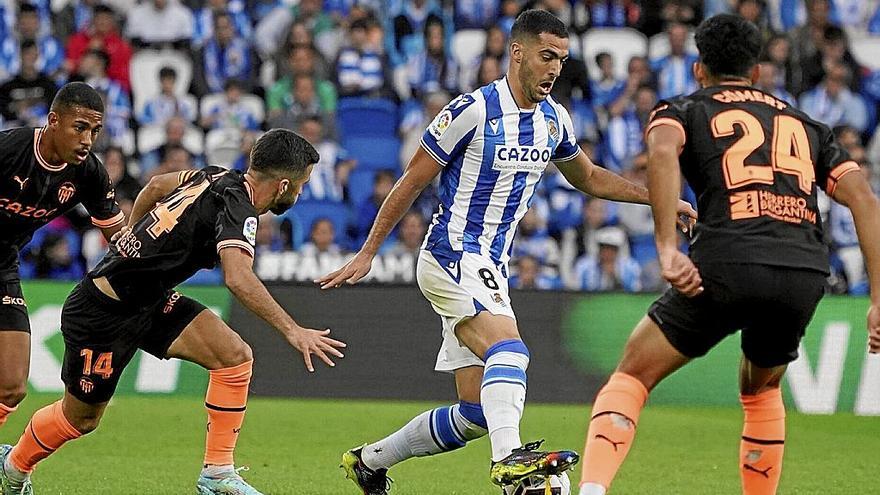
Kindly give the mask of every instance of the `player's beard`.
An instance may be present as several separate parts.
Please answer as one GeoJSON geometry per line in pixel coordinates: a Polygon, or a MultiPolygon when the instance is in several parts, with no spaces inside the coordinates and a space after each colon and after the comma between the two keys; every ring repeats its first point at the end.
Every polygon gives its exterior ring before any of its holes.
{"type": "Polygon", "coordinates": [[[524,61],[520,68],[519,81],[525,95],[529,102],[536,104],[544,101],[545,97],[537,93],[535,89],[538,83],[538,79],[530,68],[529,63],[524,61]]]}
{"type": "Polygon", "coordinates": [[[282,194],[275,200],[273,205],[270,209],[271,212],[277,215],[282,215],[294,205],[298,199],[296,195],[292,192],[288,192],[282,194]]]}

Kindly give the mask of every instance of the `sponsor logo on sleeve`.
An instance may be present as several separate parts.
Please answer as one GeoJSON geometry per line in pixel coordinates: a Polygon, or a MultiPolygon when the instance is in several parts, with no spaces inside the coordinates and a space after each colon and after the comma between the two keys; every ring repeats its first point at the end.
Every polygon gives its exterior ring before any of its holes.
{"type": "Polygon", "coordinates": [[[429,131],[434,137],[439,139],[446,131],[451,123],[452,119],[452,113],[448,110],[444,110],[436,117],[429,127],[429,131]]]}
{"type": "Polygon", "coordinates": [[[246,240],[254,247],[256,243],[256,236],[258,225],[257,218],[253,217],[248,217],[244,223],[243,234],[246,240]]]}

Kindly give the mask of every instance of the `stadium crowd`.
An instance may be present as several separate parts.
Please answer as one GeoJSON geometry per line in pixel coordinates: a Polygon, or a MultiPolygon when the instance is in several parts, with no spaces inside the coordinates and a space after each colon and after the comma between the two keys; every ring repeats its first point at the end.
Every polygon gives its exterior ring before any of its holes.
{"type": "MultiPolygon", "coordinates": [[[[880,0],[357,0],[35,0],[31,3],[0,1],[0,112],[3,128],[43,125],[55,90],[66,81],[81,80],[95,86],[106,99],[105,128],[93,150],[102,158],[116,187],[119,204],[127,214],[140,188],[154,175],[210,164],[246,169],[251,145],[262,130],[281,126],[294,129],[314,144],[322,156],[298,205],[284,217],[264,216],[258,232],[258,251],[293,250],[317,256],[355,251],[363,241],[381,204],[417,146],[424,128],[450,99],[499,78],[505,72],[507,37],[516,14],[525,7],[551,10],[571,27],[571,55],[552,93],[571,112],[582,148],[598,163],[642,184],[647,180],[642,128],[657,100],[697,90],[690,68],[696,58],[691,29],[705,17],[725,11],[738,13],[759,25],[766,42],[758,86],[832,127],[865,173],[880,179],[880,133],[875,132],[880,101],[880,0]],[[874,49],[872,57],[856,56],[855,40],[874,49]]],[[[513,250],[511,287],[597,291],[650,291],[661,289],[649,207],[589,199],[573,189],[551,165],[519,229],[513,250]]],[[[22,254],[22,277],[78,280],[106,251],[106,243],[83,214],[61,218],[39,231],[22,254]]],[[[833,252],[829,291],[864,295],[868,286],[850,212],[823,197],[823,215],[833,252]]],[[[436,204],[436,192],[428,188],[383,249],[387,254],[417,252],[436,204]]],[[[682,197],[696,202],[687,187],[682,197]]],[[[207,273],[202,281],[220,280],[207,273]]]]}

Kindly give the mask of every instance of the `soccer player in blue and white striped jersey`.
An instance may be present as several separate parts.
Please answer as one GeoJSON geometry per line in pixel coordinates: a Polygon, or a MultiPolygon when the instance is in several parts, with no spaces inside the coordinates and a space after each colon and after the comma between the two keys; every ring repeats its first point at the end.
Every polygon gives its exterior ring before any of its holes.
{"type": "MultiPolygon", "coordinates": [[[[537,184],[551,160],[574,187],[592,196],[621,201],[648,203],[647,190],[593,164],[578,146],[568,111],[548,96],[569,52],[566,26],[547,11],[528,10],[519,15],[511,31],[510,66],[507,76],[450,102],[430,124],[406,170],[382,206],[364,246],[348,264],[318,281],[324,289],[357,282],[368,273],[378,248],[423,189],[440,173],[440,204],[424,242],[417,266],[418,285],[442,320],[443,340],[435,370],[454,373],[460,403],[423,413],[390,437],[344,454],[343,467],[365,494],[386,494],[386,469],[410,457],[436,454],[464,446],[466,442],[489,433],[492,449],[491,481],[507,486],[532,473],[555,474],[578,460],[574,452],[536,452],[537,444],[521,447],[519,424],[525,400],[529,351],[521,339],[508,294],[508,262],[516,226],[529,207],[537,184]]],[[[697,214],[683,201],[678,211],[691,216],[697,214]]]]}

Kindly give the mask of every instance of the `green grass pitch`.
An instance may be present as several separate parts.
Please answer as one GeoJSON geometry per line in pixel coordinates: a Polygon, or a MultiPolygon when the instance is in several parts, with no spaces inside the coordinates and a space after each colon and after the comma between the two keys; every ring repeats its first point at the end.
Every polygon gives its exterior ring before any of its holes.
{"type": "MultiPolygon", "coordinates": [[[[42,464],[33,478],[37,495],[149,494],[168,495],[193,493],[203,448],[205,413],[198,397],[142,397],[124,396],[114,399],[100,428],[89,436],[69,444],[42,464]]],[[[341,453],[349,447],[385,435],[434,403],[252,399],[237,451],[237,464],[251,466],[245,477],[266,494],[341,495],[358,493],[338,468],[341,453]]],[[[648,407],[643,415],[635,445],[614,486],[613,494],[739,494],[737,460],[741,413],[736,409],[648,407]]],[[[877,456],[880,452],[880,419],[841,415],[821,417],[789,413],[785,465],[780,494],[864,494],[876,491],[877,456]]],[[[392,469],[390,476],[396,480],[391,495],[490,495],[499,493],[487,479],[489,446],[483,438],[458,451],[427,459],[412,459],[392,469]]],[[[589,407],[529,404],[523,422],[523,440],[547,438],[547,447],[581,450],[589,407]]],[[[0,431],[0,441],[14,443],[33,410],[54,399],[53,395],[31,395],[0,431]]]]}

